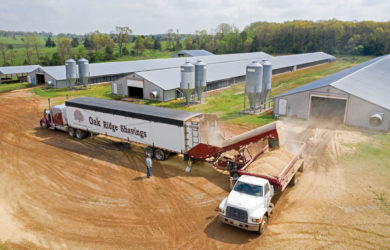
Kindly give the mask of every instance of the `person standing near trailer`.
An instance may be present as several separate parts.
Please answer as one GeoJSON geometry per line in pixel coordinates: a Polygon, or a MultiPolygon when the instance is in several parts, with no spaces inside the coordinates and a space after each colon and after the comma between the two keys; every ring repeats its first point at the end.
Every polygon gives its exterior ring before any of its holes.
{"type": "Polygon", "coordinates": [[[148,153],[146,160],[147,177],[148,178],[150,178],[151,173],[152,163],[151,157],[148,153]]]}

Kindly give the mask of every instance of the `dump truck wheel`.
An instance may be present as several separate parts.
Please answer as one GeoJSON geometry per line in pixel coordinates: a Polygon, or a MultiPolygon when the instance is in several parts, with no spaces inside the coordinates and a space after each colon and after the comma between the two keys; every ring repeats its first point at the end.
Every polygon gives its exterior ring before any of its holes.
{"type": "Polygon", "coordinates": [[[297,177],[296,174],[295,174],[290,181],[289,185],[291,186],[291,187],[296,185],[297,181],[297,177]]]}
{"type": "Polygon", "coordinates": [[[68,134],[70,137],[74,137],[75,135],[75,130],[73,128],[69,128],[68,130],[68,134]]]}
{"type": "Polygon", "coordinates": [[[148,146],[148,147],[145,148],[144,151],[145,156],[148,156],[153,157],[154,155],[154,149],[153,148],[148,146]]]}
{"type": "Polygon", "coordinates": [[[154,153],[155,158],[160,161],[162,161],[166,159],[166,153],[162,150],[160,149],[156,149],[154,153]]]}
{"type": "Polygon", "coordinates": [[[258,230],[259,235],[261,235],[265,232],[267,224],[268,218],[265,214],[262,219],[259,227],[259,232],[258,230]]]}
{"type": "Polygon", "coordinates": [[[304,170],[304,163],[303,161],[299,169],[298,170],[299,172],[303,172],[304,170]]]}
{"type": "Polygon", "coordinates": [[[46,122],[42,120],[41,122],[40,120],[40,124],[41,128],[42,128],[46,129],[47,127],[47,126],[46,122]]]}
{"type": "Polygon", "coordinates": [[[85,132],[81,130],[78,130],[78,128],[75,132],[75,134],[76,138],[80,140],[84,138],[85,136],[85,132]]]}

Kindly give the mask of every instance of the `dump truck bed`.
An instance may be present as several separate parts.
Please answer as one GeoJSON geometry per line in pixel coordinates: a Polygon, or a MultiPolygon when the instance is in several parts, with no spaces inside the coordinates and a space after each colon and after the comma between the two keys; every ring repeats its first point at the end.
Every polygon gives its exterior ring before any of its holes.
{"type": "Polygon", "coordinates": [[[268,150],[268,146],[265,147],[256,155],[242,168],[238,171],[239,175],[249,175],[267,179],[269,180],[271,184],[281,191],[284,191],[290,181],[294,176],[303,163],[302,153],[305,148],[306,144],[302,142],[293,142],[295,143],[290,143],[288,147],[283,146],[278,149],[271,151],[268,150]]]}
{"type": "Polygon", "coordinates": [[[247,171],[255,174],[264,175],[279,176],[282,171],[289,162],[293,157],[294,155],[284,148],[279,149],[275,150],[262,154],[254,161],[247,167],[247,171]]]}

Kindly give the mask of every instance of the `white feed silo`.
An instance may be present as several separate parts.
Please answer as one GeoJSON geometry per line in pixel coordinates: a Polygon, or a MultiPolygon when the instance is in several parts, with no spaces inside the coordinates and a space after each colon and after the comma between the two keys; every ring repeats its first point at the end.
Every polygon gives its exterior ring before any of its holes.
{"type": "Polygon", "coordinates": [[[90,75],[89,67],[89,63],[87,59],[83,58],[80,58],[78,61],[78,66],[80,82],[85,86],[88,84],[88,80],[90,75]]]}
{"type": "Polygon", "coordinates": [[[188,106],[190,99],[192,93],[195,88],[195,67],[192,63],[188,62],[186,62],[186,63],[182,65],[180,69],[181,71],[181,77],[180,88],[184,95],[188,106]]]}
{"type": "Polygon", "coordinates": [[[267,60],[263,60],[262,62],[263,70],[262,85],[261,104],[266,104],[268,94],[270,93],[272,80],[272,64],[271,62],[267,60]]]}
{"type": "Polygon", "coordinates": [[[252,110],[254,110],[260,106],[260,98],[262,90],[263,68],[263,66],[257,61],[253,61],[253,62],[246,66],[246,78],[245,93],[248,97],[251,111],[252,110]]]}
{"type": "Polygon", "coordinates": [[[206,87],[207,83],[207,65],[203,61],[199,60],[195,63],[195,87],[198,97],[199,101],[201,102],[202,93],[203,93],[206,87]]]}
{"type": "Polygon", "coordinates": [[[76,62],[75,60],[70,58],[71,59],[66,60],[65,62],[66,78],[68,82],[70,87],[72,88],[74,85],[77,79],[77,67],[76,62]]]}

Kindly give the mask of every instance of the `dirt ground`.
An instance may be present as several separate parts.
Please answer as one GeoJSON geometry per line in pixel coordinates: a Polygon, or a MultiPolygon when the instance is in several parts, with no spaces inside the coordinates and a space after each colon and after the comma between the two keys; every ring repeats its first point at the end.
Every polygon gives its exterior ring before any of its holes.
{"type": "Polygon", "coordinates": [[[390,217],[367,186],[387,185],[389,179],[366,170],[347,169],[337,163],[338,156],[349,151],[341,142],[355,143],[365,139],[361,132],[338,130],[333,134],[330,129],[300,124],[280,123],[281,137],[294,137],[308,141],[308,156],[304,171],[295,187],[287,189],[279,198],[266,232],[263,236],[221,224],[217,219],[216,207],[229,191],[228,177],[205,163],[195,163],[190,174],[185,172],[185,164],[180,156],[175,156],[162,163],[154,161],[151,179],[146,179],[144,159],[141,148],[99,137],[78,141],[61,132],[39,129],[39,121],[42,111],[46,106],[46,99],[36,97],[24,90],[0,94],[0,240],[13,248],[45,248],[144,249],[148,248],[167,249],[268,248],[390,248],[390,217]]]}

